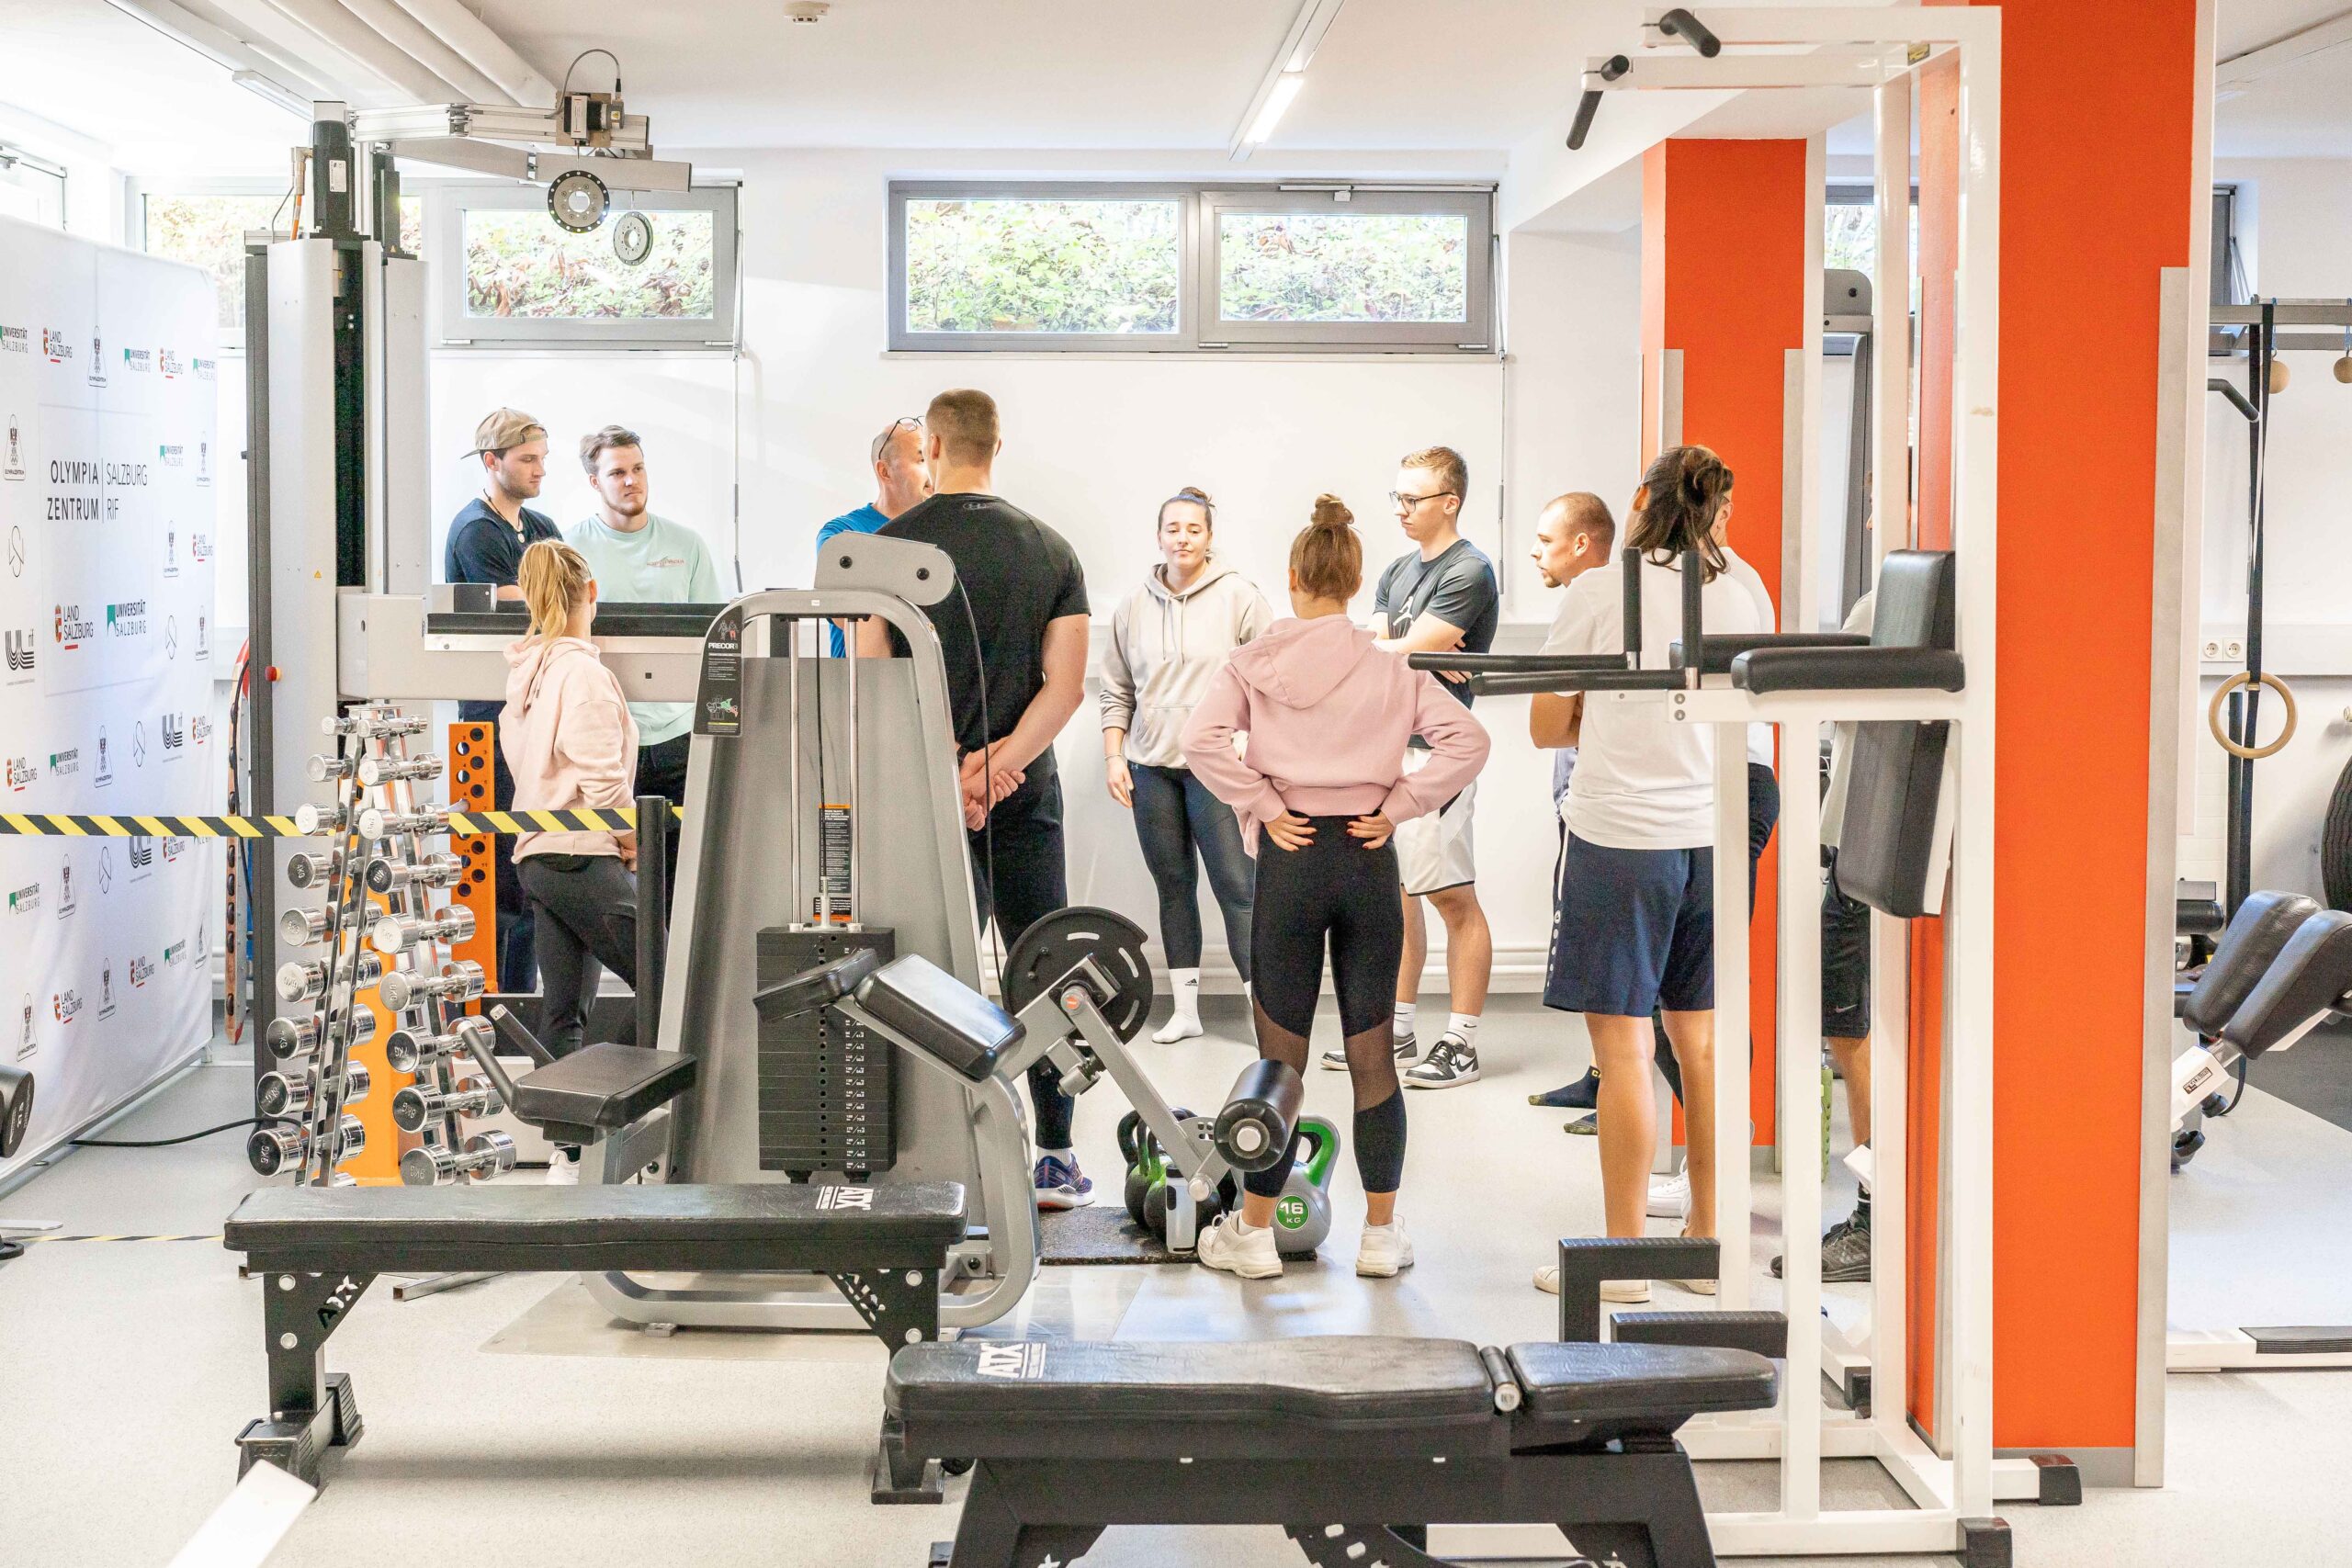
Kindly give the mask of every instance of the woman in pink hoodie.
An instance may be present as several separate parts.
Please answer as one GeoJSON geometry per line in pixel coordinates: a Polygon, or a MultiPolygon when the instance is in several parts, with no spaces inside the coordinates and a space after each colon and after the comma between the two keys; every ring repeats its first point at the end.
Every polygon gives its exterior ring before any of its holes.
{"type": "MultiPolygon", "coordinates": [[[[1255,1019],[1261,1055],[1305,1071],[1328,940],[1354,1100],[1353,1142],[1368,1213],[1355,1269],[1360,1275],[1388,1278],[1413,1262],[1412,1247],[1395,1214],[1406,1141],[1406,1114],[1393,1052],[1392,992],[1404,939],[1398,864],[1390,840],[1397,824],[1441,808],[1474,779],[1488,753],[1488,736],[1466,708],[1347,618],[1348,604],[1363,586],[1363,552],[1347,507],[1325,494],[1290,549],[1289,589],[1294,614],[1235,652],[1199,703],[1182,734],[1183,750],[1195,775],[1238,813],[1256,864],[1252,931],[1255,1019]],[[1399,763],[1416,732],[1430,743],[1430,762],[1408,778],[1399,763]]],[[[1242,1212],[1223,1217],[1199,1237],[1198,1261],[1252,1280],[1280,1275],[1283,1267],[1271,1224],[1295,1153],[1295,1146],[1270,1169],[1248,1176],[1242,1212]]]]}
{"type": "MultiPolygon", "coordinates": [[[[531,615],[531,633],[507,648],[510,671],[497,739],[514,781],[514,810],[621,809],[632,806],[639,738],[621,689],[587,637],[596,612],[596,586],[584,558],[567,543],[542,539],[523,552],[517,581],[531,615]]],[[[535,947],[543,987],[542,1034],[551,1053],[566,1054],[582,1044],[587,1004],[596,992],[600,963],[635,986],[635,836],[633,832],[554,831],[518,834],[513,854],[536,918],[535,947]]],[[[576,1167],[560,1157],[550,1168],[550,1180],[576,1179],[576,1167]]],[[[620,1031],[621,1043],[634,1043],[634,1014],[620,1031]]]]}

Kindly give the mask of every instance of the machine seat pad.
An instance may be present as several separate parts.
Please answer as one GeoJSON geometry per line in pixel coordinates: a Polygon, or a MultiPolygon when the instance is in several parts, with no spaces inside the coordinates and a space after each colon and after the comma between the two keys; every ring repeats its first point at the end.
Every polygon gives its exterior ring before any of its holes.
{"type": "Polygon", "coordinates": [[[514,1261],[485,1267],[563,1269],[566,1250],[654,1244],[668,1251],[698,1243],[726,1247],[772,1244],[781,1251],[797,1246],[820,1258],[826,1247],[871,1243],[942,1255],[967,1235],[967,1198],[962,1185],[951,1182],[894,1184],[857,1189],[778,1182],[738,1185],[588,1185],[566,1187],[502,1182],[439,1187],[270,1187],[248,1193],[223,1226],[226,1248],[262,1257],[337,1255],[356,1269],[407,1248],[479,1249],[487,1257],[511,1253],[514,1261]],[[860,1195],[854,1205],[841,1201],[845,1191],[860,1195]]]}
{"type": "Polygon", "coordinates": [[[2177,1014],[2196,1032],[2209,1039],[2220,1036],[2301,928],[2321,910],[2317,900],[2298,893],[2266,889],[2249,894],[2229,922],[2211,959],[2177,1014]]]}
{"type": "Polygon", "coordinates": [[[875,1019],[972,1081],[983,1082],[992,1076],[1001,1058],[1023,1040],[1025,1026],[989,999],[920,955],[909,953],[882,965],[858,987],[857,1001],[875,1019]]]}
{"type": "Polygon", "coordinates": [[[2323,908],[2300,924],[2219,1033],[2248,1057],[2257,1057],[2316,1017],[2336,1008],[2352,987],[2352,913],[2323,908]]]}
{"type": "Polygon", "coordinates": [[[1099,1421],[1112,1428],[1165,1432],[1170,1453],[1186,1453],[1199,1427],[1273,1424],[1300,1435],[1419,1427],[1453,1427],[1494,1420],[1493,1393],[1476,1346],[1459,1340],[1365,1337],[1307,1337],[1263,1342],[955,1342],[910,1345],[894,1355],[886,1386],[886,1409],[910,1421],[984,1422],[1010,1429],[1023,1421],[1099,1421]]]}
{"type": "Polygon", "coordinates": [[[686,1054],[602,1042],[579,1049],[524,1076],[515,1084],[514,1115],[526,1122],[616,1129],[627,1126],[693,1086],[698,1061],[686,1054]]]}
{"type": "Polygon", "coordinates": [[[1506,1353],[1507,1365],[1522,1390],[1521,1420],[1589,1427],[1636,1427],[1670,1431],[1700,1413],[1770,1408],[1776,1401],[1776,1373],[1771,1362],[1749,1351],[1674,1345],[1573,1342],[1531,1342],[1513,1345],[1506,1353]]]}

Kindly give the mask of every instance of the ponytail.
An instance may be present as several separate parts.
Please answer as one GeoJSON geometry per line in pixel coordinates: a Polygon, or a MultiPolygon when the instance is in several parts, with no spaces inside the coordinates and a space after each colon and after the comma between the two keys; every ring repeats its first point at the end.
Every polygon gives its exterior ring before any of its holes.
{"type": "Polygon", "coordinates": [[[522,556],[516,578],[531,617],[530,635],[546,641],[566,635],[571,615],[586,598],[593,577],[585,559],[571,546],[558,540],[545,539],[530,544],[522,556]]]}
{"type": "Polygon", "coordinates": [[[1652,461],[1643,475],[1641,504],[1630,521],[1627,543],[1655,565],[1671,565],[1689,551],[1701,555],[1705,581],[1712,581],[1726,569],[1727,561],[1714,536],[1714,524],[1733,488],[1734,473],[1714,452],[1701,446],[1684,446],[1667,449],[1652,461]]]}
{"type": "Polygon", "coordinates": [[[1363,553],[1361,542],[1352,526],[1352,513],[1337,497],[1325,492],[1315,501],[1310,524],[1295,537],[1289,556],[1289,569],[1297,591],[1312,597],[1347,603],[1360,591],[1363,580],[1363,553]]]}

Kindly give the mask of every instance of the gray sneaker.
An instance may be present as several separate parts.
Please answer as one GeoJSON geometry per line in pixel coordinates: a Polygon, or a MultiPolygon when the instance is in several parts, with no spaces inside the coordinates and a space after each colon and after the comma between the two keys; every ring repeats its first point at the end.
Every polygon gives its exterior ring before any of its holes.
{"type": "MultiPolygon", "coordinates": [[[[1866,1221],[1858,1223],[1858,1216],[1850,1215],[1829,1228],[1823,1236],[1821,1258],[1821,1278],[1823,1282],[1868,1282],[1871,1279],[1871,1230],[1866,1221]]],[[[1776,1279],[1783,1276],[1784,1257],[1775,1256],[1770,1264],[1770,1274],[1776,1279]]]]}
{"type": "MultiPolygon", "coordinates": [[[[1394,1048],[1395,1064],[1400,1071],[1420,1062],[1423,1058],[1414,1033],[1407,1033],[1396,1041],[1394,1048]]],[[[1349,1065],[1344,1046],[1324,1052],[1320,1058],[1321,1066],[1328,1070],[1347,1071],[1349,1065]]]]}

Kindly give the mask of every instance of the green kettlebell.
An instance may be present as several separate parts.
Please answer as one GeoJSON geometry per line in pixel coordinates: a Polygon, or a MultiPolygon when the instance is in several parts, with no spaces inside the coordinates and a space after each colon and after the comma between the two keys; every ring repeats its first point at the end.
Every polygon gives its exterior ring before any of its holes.
{"type": "Polygon", "coordinates": [[[1322,1117],[1306,1116],[1299,1121],[1299,1150],[1275,1207],[1274,1224],[1278,1251],[1297,1257],[1313,1253],[1329,1233],[1331,1219],[1329,1187],[1341,1143],[1336,1124],[1322,1117]]]}
{"type": "Polygon", "coordinates": [[[1142,1145],[1141,1120],[1139,1114],[1131,1111],[1121,1119],[1116,1129],[1118,1145],[1125,1166],[1124,1196],[1126,1210],[1135,1224],[1145,1224],[1145,1199],[1154,1181],[1153,1166],[1142,1145]]]}

